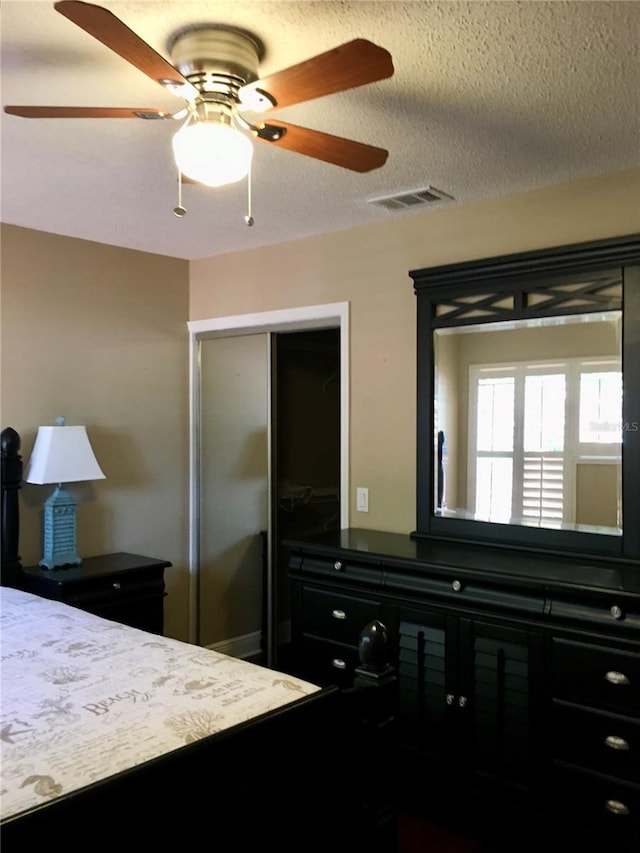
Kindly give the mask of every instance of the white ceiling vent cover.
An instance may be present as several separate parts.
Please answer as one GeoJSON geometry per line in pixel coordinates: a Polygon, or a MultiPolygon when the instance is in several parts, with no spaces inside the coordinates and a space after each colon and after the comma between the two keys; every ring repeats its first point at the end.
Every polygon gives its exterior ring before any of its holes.
{"type": "Polygon", "coordinates": [[[367,203],[382,207],[388,210],[404,210],[408,208],[426,205],[430,205],[438,202],[454,200],[452,196],[432,186],[428,187],[407,191],[393,195],[369,199],[367,203]]]}

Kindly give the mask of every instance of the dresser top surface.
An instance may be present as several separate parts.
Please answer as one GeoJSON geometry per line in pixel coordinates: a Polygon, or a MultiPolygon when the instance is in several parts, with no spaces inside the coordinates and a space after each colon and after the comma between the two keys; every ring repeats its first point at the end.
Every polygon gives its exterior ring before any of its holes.
{"type": "Polygon", "coordinates": [[[640,594],[640,565],[586,556],[551,554],[522,549],[496,547],[471,543],[419,538],[406,534],[356,528],[339,529],[311,536],[285,540],[284,544],[320,554],[339,551],[369,561],[384,561],[390,569],[412,567],[419,570],[422,564],[433,569],[454,570],[509,580],[520,584],[558,588],[582,588],[640,594]]]}

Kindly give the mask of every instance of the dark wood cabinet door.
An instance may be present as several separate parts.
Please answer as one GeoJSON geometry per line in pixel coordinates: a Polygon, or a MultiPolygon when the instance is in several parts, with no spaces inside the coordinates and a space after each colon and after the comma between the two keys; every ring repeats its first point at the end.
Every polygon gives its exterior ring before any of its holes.
{"type": "Polygon", "coordinates": [[[477,774],[491,781],[525,787],[529,785],[537,751],[535,747],[535,712],[540,699],[535,677],[530,676],[542,647],[542,637],[535,633],[492,622],[459,617],[443,612],[400,607],[397,620],[397,655],[399,735],[401,740],[427,754],[440,757],[456,773],[477,774]]]}
{"type": "Polygon", "coordinates": [[[536,752],[534,748],[535,709],[539,701],[535,678],[531,678],[531,670],[542,647],[542,638],[538,634],[484,621],[461,619],[459,632],[460,642],[460,691],[466,713],[465,722],[465,741],[468,745],[468,755],[474,771],[501,782],[509,782],[525,786],[529,784],[536,752]]]}
{"type": "Polygon", "coordinates": [[[455,708],[452,701],[457,689],[457,674],[456,670],[457,650],[456,622],[443,614],[423,609],[399,608],[397,624],[398,729],[401,742],[433,755],[439,755],[448,760],[452,759],[459,748],[459,733],[456,729],[455,708]]]}

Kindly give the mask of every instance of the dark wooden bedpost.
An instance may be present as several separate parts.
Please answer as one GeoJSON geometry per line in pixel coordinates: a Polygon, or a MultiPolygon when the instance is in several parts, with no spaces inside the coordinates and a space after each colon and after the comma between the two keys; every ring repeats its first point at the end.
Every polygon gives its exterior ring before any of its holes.
{"type": "Polygon", "coordinates": [[[364,687],[370,686],[382,687],[395,680],[395,672],[389,661],[389,646],[387,630],[383,623],[378,620],[373,620],[361,632],[359,640],[359,652],[360,664],[355,671],[354,687],[364,687]]]}
{"type": "Polygon", "coordinates": [[[360,716],[364,731],[359,773],[361,781],[358,787],[363,799],[361,806],[365,813],[365,827],[366,845],[361,848],[376,853],[394,853],[397,849],[397,808],[393,795],[395,788],[395,730],[396,680],[395,669],[390,665],[389,638],[385,625],[378,620],[373,620],[361,632],[359,642],[360,665],[355,669],[354,692],[360,702],[360,716]]]}
{"type": "Polygon", "coordinates": [[[18,552],[19,544],[19,491],[21,486],[23,466],[20,453],[21,439],[15,429],[8,427],[1,431],[1,473],[2,481],[1,496],[1,576],[0,581],[2,585],[16,587],[21,585],[22,577],[22,569],[18,552]]]}

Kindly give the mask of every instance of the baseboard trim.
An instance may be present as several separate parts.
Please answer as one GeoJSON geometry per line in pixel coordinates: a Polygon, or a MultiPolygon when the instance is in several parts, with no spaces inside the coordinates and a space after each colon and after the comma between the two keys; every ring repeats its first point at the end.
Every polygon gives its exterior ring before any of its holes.
{"type": "Polygon", "coordinates": [[[261,632],[258,631],[247,634],[209,645],[207,648],[229,656],[243,659],[254,657],[262,653],[261,644],[261,632]]]}
{"type": "MultiPolygon", "coordinates": [[[[262,653],[262,635],[260,631],[256,631],[251,633],[222,641],[207,646],[207,648],[229,656],[243,659],[259,657],[262,653]]],[[[278,643],[283,644],[289,642],[291,638],[291,623],[288,621],[280,624],[278,632],[278,643]]]]}

